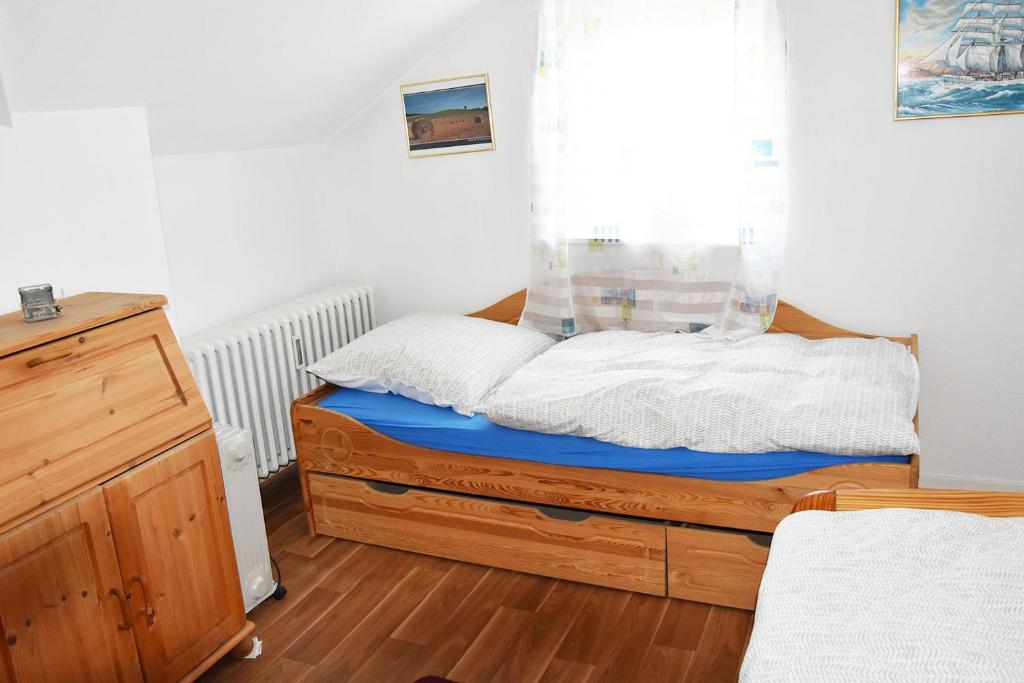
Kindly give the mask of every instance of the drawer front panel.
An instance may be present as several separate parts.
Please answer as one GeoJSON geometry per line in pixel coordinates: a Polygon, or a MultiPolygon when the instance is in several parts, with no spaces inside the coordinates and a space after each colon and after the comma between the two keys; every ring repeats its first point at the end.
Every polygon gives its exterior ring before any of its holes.
{"type": "Polygon", "coordinates": [[[0,432],[6,436],[0,444],[0,527],[47,508],[87,486],[93,485],[160,451],[209,422],[209,416],[162,311],[154,310],[0,359],[0,432]]]}
{"type": "Polygon", "coordinates": [[[560,511],[466,496],[456,496],[419,489],[407,489],[330,475],[310,473],[308,483],[316,531],[326,535],[513,570],[658,595],[665,595],[665,530],[664,526],[604,516],[560,511]]]}
{"type": "Polygon", "coordinates": [[[768,535],[756,535],[764,544],[759,544],[745,534],[690,527],[669,527],[667,535],[668,543],[668,592],[671,597],[750,610],[754,609],[761,579],[768,556],[768,535]]]}

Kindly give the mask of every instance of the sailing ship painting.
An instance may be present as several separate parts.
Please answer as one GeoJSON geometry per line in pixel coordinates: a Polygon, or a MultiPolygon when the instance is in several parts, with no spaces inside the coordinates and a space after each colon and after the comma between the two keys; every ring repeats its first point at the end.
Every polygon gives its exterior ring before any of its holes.
{"type": "Polygon", "coordinates": [[[1002,0],[998,2],[967,0],[898,0],[898,21],[896,119],[907,119],[1011,113],[1024,113],[1024,0],[1002,0]]]}

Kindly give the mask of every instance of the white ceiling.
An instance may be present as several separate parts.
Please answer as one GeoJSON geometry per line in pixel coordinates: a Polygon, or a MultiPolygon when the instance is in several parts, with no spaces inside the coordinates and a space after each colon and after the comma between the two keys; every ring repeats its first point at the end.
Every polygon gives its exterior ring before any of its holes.
{"type": "Polygon", "coordinates": [[[409,68],[486,0],[0,0],[0,60],[10,106],[15,112],[141,105],[147,106],[154,155],[261,148],[314,142],[326,138],[409,68]]]}

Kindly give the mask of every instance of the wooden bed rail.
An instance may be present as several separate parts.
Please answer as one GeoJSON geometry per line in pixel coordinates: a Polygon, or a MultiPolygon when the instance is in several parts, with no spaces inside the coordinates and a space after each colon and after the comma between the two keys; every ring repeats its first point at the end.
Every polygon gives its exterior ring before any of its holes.
{"type": "Polygon", "coordinates": [[[1024,517],[1024,493],[929,489],[840,489],[818,491],[807,494],[794,505],[793,512],[812,510],[827,511],[855,511],[886,508],[903,508],[956,511],[977,514],[992,517],[1024,517]]]}

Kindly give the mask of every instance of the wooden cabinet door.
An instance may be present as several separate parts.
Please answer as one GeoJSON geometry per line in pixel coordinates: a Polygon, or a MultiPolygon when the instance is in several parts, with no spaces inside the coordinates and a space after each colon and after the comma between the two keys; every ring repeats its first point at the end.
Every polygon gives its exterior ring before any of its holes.
{"type": "Polygon", "coordinates": [[[121,580],[102,493],[98,487],[0,537],[0,680],[7,682],[51,681],[72,682],[141,681],[141,674],[130,627],[130,615],[121,580]]]}
{"type": "Polygon", "coordinates": [[[235,560],[215,438],[209,430],[107,483],[104,488],[124,585],[131,591],[134,614],[134,632],[145,677],[151,683],[179,680],[245,626],[245,615],[235,560]]]}

